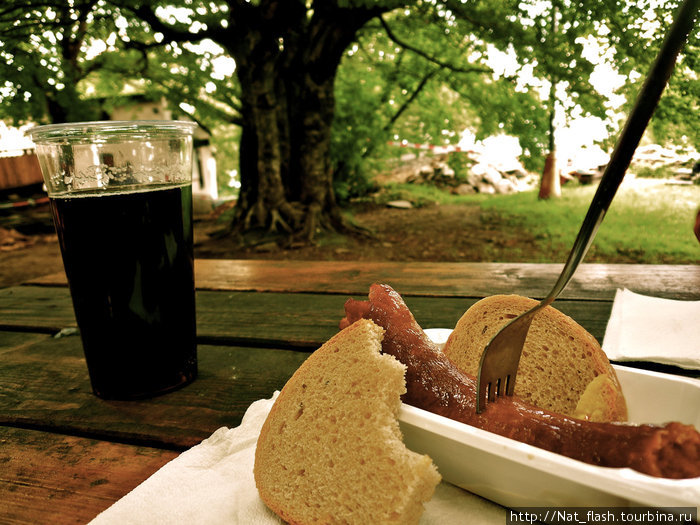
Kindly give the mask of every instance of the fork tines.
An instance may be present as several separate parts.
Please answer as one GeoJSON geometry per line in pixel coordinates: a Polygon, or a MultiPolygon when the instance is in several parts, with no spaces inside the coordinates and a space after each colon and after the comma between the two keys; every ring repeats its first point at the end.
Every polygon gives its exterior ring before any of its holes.
{"type": "Polygon", "coordinates": [[[485,381],[479,380],[479,390],[477,394],[477,413],[481,413],[485,410],[487,402],[494,402],[497,396],[508,395],[513,395],[515,381],[513,376],[509,374],[504,377],[495,378],[485,381]]]}
{"type": "Polygon", "coordinates": [[[518,367],[523,346],[532,321],[540,306],[540,304],[514,319],[501,329],[491,340],[482,354],[478,371],[478,384],[476,405],[477,413],[482,413],[486,408],[487,402],[494,402],[497,396],[513,396],[518,367]]]}

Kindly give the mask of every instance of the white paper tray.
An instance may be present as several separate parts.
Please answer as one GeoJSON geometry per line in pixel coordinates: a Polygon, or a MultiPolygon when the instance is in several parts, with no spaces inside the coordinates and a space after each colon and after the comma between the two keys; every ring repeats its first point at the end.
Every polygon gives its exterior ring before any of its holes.
{"type": "MultiPolygon", "coordinates": [[[[427,454],[432,458],[444,480],[507,507],[590,507],[619,506],[700,507],[700,478],[673,480],[651,477],[629,469],[617,469],[593,466],[448,419],[404,404],[398,417],[407,447],[417,452],[427,454]]],[[[630,420],[635,423],[662,423],[668,421],[678,421],[700,427],[700,381],[625,367],[615,366],[627,400],[630,420]]],[[[435,342],[444,342],[448,330],[425,330],[435,342]]]]}

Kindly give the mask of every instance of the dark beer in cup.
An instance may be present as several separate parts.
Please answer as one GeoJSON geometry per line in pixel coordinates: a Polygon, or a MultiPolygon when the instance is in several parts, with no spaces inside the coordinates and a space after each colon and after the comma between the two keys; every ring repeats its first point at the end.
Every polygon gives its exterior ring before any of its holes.
{"type": "Polygon", "coordinates": [[[135,399],[167,392],[191,382],[197,374],[193,256],[191,165],[191,125],[180,124],[170,129],[167,122],[152,130],[149,123],[85,123],[89,130],[79,135],[69,135],[73,127],[59,126],[50,137],[39,128],[34,137],[45,177],[53,175],[53,181],[62,191],[49,187],[50,201],[93,391],[98,396],[107,399],[135,399]],[[107,132],[114,126],[120,129],[116,137],[107,132]],[[156,157],[171,155],[170,160],[156,157]]]}

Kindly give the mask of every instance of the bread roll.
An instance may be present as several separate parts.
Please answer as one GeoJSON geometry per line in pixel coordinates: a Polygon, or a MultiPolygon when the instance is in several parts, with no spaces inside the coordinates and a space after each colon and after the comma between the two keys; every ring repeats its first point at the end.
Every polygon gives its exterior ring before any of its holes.
{"type": "Polygon", "coordinates": [[[429,500],[441,478],[429,457],[410,451],[404,446],[397,418],[400,405],[400,395],[405,392],[405,367],[393,357],[381,354],[382,328],[367,320],[360,320],[338,333],[307,359],[282,389],[263,426],[256,448],[254,474],[259,494],[268,507],[291,524],[325,523],[417,523],[423,511],[423,502],[429,500]]]}
{"type": "MultiPolygon", "coordinates": [[[[594,421],[627,421],[626,403],[616,374],[607,357],[594,337],[572,319],[549,305],[537,314],[530,328],[520,361],[515,387],[515,394],[535,406],[566,415],[594,421]]],[[[476,377],[482,352],[493,336],[508,322],[537,304],[535,300],[515,295],[496,295],[479,300],[462,316],[445,345],[444,352],[463,372],[476,377]]]]}

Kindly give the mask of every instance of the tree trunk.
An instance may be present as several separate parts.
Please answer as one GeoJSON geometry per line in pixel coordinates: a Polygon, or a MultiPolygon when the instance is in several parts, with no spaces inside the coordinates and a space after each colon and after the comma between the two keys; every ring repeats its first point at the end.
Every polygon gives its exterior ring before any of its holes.
{"type": "MultiPolygon", "coordinates": [[[[541,179],[538,198],[541,199],[557,198],[561,196],[561,184],[559,171],[557,167],[555,134],[556,130],[555,122],[556,96],[555,92],[556,88],[556,80],[550,77],[551,87],[549,101],[549,122],[548,139],[549,153],[545,159],[545,163],[541,179]]],[[[552,30],[556,31],[556,19],[553,15],[553,26],[552,30]]]]}
{"type": "Polygon", "coordinates": [[[276,44],[264,30],[264,25],[260,20],[258,24],[251,24],[244,40],[239,40],[233,46],[239,80],[242,88],[241,111],[243,124],[239,149],[239,165],[241,177],[241,187],[230,229],[239,233],[258,228],[264,228],[270,231],[293,232],[298,214],[287,198],[282,176],[282,153],[280,135],[280,108],[284,106],[278,98],[276,83],[276,66],[280,51],[276,44]]]}
{"type": "Polygon", "coordinates": [[[561,197],[561,185],[559,171],[557,168],[556,153],[552,152],[547,155],[543,172],[538,197],[540,199],[548,199],[552,197],[561,197]]]}
{"type": "Polygon", "coordinates": [[[294,4],[285,4],[286,14],[282,18],[277,12],[274,25],[262,12],[260,18],[248,20],[244,36],[239,36],[227,46],[236,60],[238,77],[242,87],[241,110],[243,125],[240,152],[241,189],[229,231],[241,234],[253,230],[281,234],[292,240],[310,242],[323,230],[360,231],[346,222],[335,199],[333,187],[333,172],[330,160],[331,129],[334,110],[334,80],[343,52],[352,41],[358,29],[378,13],[370,10],[344,10],[330,6],[327,12],[316,11],[311,21],[303,21],[307,15],[306,11],[294,11],[294,4]],[[278,25],[286,18],[285,27],[278,25]]]}
{"type": "Polygon", "coordinates": [[[334,110],[334,77],[322,79],[318,82],[309,75],[305,75],[303,82],[304,91],[301,105],[304,114],[298,116],[303,124],[299,136],[301,140],[295,142],[297,147],[295,152],[298,157],[298,174],[303,176],[295,178],[295,186],[299,188],[298,198],[306,212],[299,233],[306,240],[312,240],[316,234],[323,230],[343,231],[345,226],[335,199],[332,181],[333,172],[330,160],[331,129],[334,110]]]}

